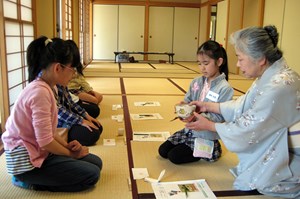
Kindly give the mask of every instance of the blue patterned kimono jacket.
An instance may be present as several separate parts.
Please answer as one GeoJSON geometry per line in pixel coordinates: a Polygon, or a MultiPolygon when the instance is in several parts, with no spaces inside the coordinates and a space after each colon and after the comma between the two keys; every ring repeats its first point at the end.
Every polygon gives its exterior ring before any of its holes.
{"type": "Polygon", "coordinates": [[[300,121],[300,78],[298,74],[290,69],[286,64],[283,57],[268,68],[261,77],[256,79],[247,93],[236,100],[225,102],[220,104],[220,110],[226,122],[216,124],[216,129],[227,149],[237,154],[239,159],[239,164],[231,170],[235,177],[234,187],[239,190],[252,190],[256,189],[263,194],[288,198],[300,198],[300,155],[289,151],[288,140],[288,128],[296,123],[300,121]]]}

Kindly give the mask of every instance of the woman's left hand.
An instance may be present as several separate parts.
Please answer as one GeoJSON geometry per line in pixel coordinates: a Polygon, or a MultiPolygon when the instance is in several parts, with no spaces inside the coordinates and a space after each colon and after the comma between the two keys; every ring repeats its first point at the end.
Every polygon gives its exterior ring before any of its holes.
{"type": "Polygon", "coordinates": [[[196,116],[196,120],[192,122],[186,124],[185,127],[189,129],[199,131],[203,130],[207,130],[215,132],[216,131],[215,127],[214,122],[213,122],[202,116],[202,115],[195,112],[194,113],[195,118],[196,116]]]}

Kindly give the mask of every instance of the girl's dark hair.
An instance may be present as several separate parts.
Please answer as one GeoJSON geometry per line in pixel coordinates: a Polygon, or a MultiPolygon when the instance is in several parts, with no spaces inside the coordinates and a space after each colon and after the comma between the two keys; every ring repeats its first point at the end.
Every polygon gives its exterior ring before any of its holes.
{"type": "Polygon", "coordinates": [[[66,40],[66,41],[70,47],[71,51],[73,54],[73,61],[72,65],[75,67],[76,67],[78,73],[82,75],[83,76],[84,76],[83,73],[83,66],[81,62],[80,54],[79,49],[76,43],[72,40],[66,40]]]}
{"type": "Polygon", "coordinates": [[[219,70],[221,74],[224,73],[226,77],[227,82],[228,80],[228,72],[229,74],[227,55],[226,51],[218,42],[211,40],[205,42],[198,48],[197,52],[198,56],[200,53],[200,55],[204,54],[208,56],[216,61],[220,58],[223,58],[223,62],[219,68],[219,70]]]}
{"type": "Polygon", "coordinates": [[[27,48],[27,61],[29,77],[29,82],[33,81],[43,69],[45,69],[50,66],[50,64],[57,62],[65,65],[73,62],[73,55],[69,47],[65,41],[59,38],[48,39],[47,37],[43,36],[40,37],[32,41],[27,48]]]}

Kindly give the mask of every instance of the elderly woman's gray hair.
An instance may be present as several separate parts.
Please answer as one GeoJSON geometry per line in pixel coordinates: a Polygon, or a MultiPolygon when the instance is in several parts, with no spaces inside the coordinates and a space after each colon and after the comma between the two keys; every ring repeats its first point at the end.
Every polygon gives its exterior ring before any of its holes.
{"type": "Polygon", "coordinates": [[[251,27],[247,28],[234,32],[231,36],[231,42],[235,48],[237,50],[251,57],[254,61],[265,57],[268,61],[270,65],[282,57],[282,51],[277,47],[279,35],[275,26],[270,25],[263,27],[251,27]]]}

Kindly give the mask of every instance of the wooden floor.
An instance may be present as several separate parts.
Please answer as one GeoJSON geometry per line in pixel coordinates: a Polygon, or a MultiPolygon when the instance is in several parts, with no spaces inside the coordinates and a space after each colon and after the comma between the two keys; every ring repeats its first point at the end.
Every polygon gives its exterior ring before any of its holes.
{"type": "MultiPolygon", "coordinates": [[[[0,158],[1,169],[0,176],[0,198],[11,198],[38,199],[42,198],[69,199],[85,198],[90,199],[120,199],[155,198],[150,184],[141,180],[134,180],[130,168],[147,168],[150,176],[156,178],[164,168],[166,173],[162,180],[163,182],[179,180],[205,179],[218,198],[240,198],[244,199],[257,198],[269,198],[269,197],[250,192],[240,192],[232,189],[232,184],[234,180],[228,169],[236,165],[238,161],[236,155],[230,152],[223,145],[223,157],[215,163],[209,163],[201,161],[194,163],[182,165],[175,165],[166,160],[159,157],[157,150],[161,142],[140,142],[131,140],[133,132],[157,132],[168,131],[172,133],[183,128],[183,123],[179,121],[170,122],[174,117],[174,105],[182,100],[191,80],[200,75],[197,63],[183,62],[173,64],[163,63],[127,63],[99,62],[95,61],[84,70],[86,78],[93,88],[103,94],[104,98],[101,104],[101,113],[98,119],[102,123],[104,130],[98,143],[90,148],[91,152],[100,156],[104,163],[100,181],[93,190],[77,193],[56,193],[29,191],[14,187],[10,181],[10,177],[6,172],[4,154],[0,158]],[[163,119],[138,121],[130,119],[133,113],[159,113],[163,119]],[[147,106],[137,107],[133,103],[143,101],[158,101],[161,106],[151,107],[147,106]],[[103,146],[103,139],[116,139],[116,146],[103,146]],[[122,121],[114,121],[111,117],[119,115],[123,117],[122,121]],[[113,110],[113,105],[123,105],[119,109],[113,110]],[[125,135],[117,135],[123,131],[125,135]]],[[[234,97],[242,95],[253,82],[237,75],[230,75],[229,82],[235,88],[234,97]]]]}

